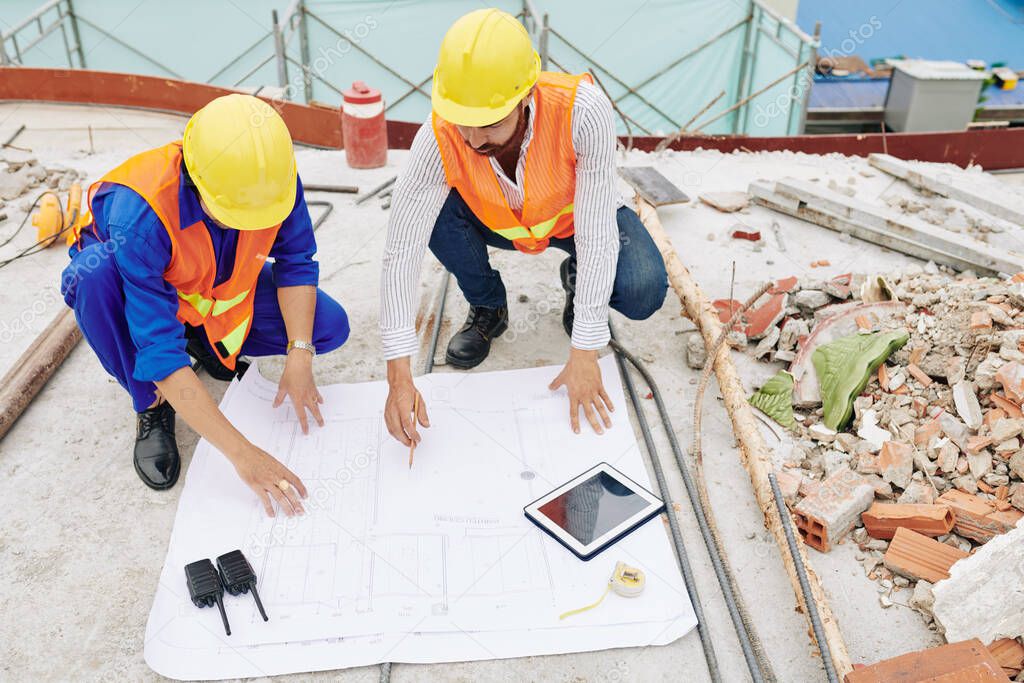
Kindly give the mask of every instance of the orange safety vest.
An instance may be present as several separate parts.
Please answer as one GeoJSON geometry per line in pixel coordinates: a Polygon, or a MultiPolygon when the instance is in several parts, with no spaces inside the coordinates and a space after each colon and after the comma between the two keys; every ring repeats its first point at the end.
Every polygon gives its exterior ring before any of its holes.
{"type": "Polygon", "coordinates": [[[526,253],[538,254],[548,247],[550,237],[566,238],[574,233],[573,208],[576,180],[576,156],[572,141],[571,118],[578,84],[583,80],[592,81],[590,74],[574,75],[542,71],[534,93],[533,134],[526,153],[524,168],[524,200],[521,212],[512,210],[503,195],[489,158],[476,152],[464,141],[456,126],[433,114],[432,123],[448,185],[457,190],[477,218],[493,231],[512,241],[516,248],[526,253]]]}
{"type": "MultiPolygon", "coordinates": [[[[204,329],[212,347],[223,364],[234,370],[237,356],[251,328],[257,279],[275,241],[280,224],[261,230],[239,232],[232,275],[224,282],[215,287],[216,259],[209,233],[202,221],[181,227],[178,199],[182,156],[182,143],[178,141],[135,155],[90,186],[88,196],[90,211],[96,194],[104,183],[111,183],[126,186],[138,193],[155,212],[169,235],[172,247],[170,262],[162,276],[178,291],[179,303],[177,317],[179,321],[204,329]]],[[[74,230],[73,238],[77,241],[82,229],[89,230],[98,236],[90,212],[74,230]]]]}

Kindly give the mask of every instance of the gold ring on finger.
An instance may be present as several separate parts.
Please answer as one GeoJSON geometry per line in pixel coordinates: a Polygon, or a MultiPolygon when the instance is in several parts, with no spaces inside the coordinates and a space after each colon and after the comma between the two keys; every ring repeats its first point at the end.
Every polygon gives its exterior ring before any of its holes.
{"type": "Polygon", "coordinates": [[[290,484],[287,480],[283,479],[277,483],[277,487],[283,492],[287,492],[290,486],[290,484]]]}

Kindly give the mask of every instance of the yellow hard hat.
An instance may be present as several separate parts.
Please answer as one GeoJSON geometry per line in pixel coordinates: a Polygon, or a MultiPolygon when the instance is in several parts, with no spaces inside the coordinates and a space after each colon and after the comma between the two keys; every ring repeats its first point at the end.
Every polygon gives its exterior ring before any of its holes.
{"type": "Polygon", "coordinates": [[[540,60],[523,25],[511,15],[496,8],[475,10],[458,19],[447,32],[442,42],[433,79],[432,100],[433,110],[442,118],[454,124],[476,127],[491,125],[508,115],[537,81],[540,71],[540,60]]]}
{"type": "Polygon", "coordinates": [[[231,228],[241,230],[259,230],[279,224],[291,213],[295,202],[297,173],[291,137],[285,122],[273,108],[259,98],[241,94],[230,94],[213,100],[194,114],[186,126],[183,138],[183,154],[186,167],[209,213],[219,222],[231,228]]]}

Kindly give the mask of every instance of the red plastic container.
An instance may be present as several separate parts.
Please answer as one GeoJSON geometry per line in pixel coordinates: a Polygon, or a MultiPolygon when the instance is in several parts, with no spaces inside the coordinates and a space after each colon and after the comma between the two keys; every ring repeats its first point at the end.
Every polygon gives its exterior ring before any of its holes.
{"type": "Polygon", "coordinates": [[[343,95],[344,102],[342,108],[342,129],[347,162],[350,167],[360,169],[384,167],[387,160],[387,135],[383,99],[380,91],[371,88],[361,81],[355,81],[350,89],[345,91],[343,95]]]}

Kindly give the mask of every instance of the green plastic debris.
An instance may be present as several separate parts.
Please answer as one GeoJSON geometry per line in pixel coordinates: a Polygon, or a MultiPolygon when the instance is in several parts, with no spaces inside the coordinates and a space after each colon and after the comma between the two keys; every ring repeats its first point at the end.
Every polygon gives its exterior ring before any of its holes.
{"type": "Polygon", "coordinates": [[[854,399],[861,393],[880,364],[908,341],[909,335],[906,329],[868,334],[856,334],[838,339],[820,346],[813,352],[812,361],[815,368],[823,402],[824,424],[834,430],[843,429],[851,419],[854,399]]]}
{"type": "Polygon", "coordinates": [[[782,369],[749,398],[749,402],[781,425],[787,428],[793,428],[795,424],[792,403],[792,396],[794,384],[794,377],[788,372],[782,369]]]}

